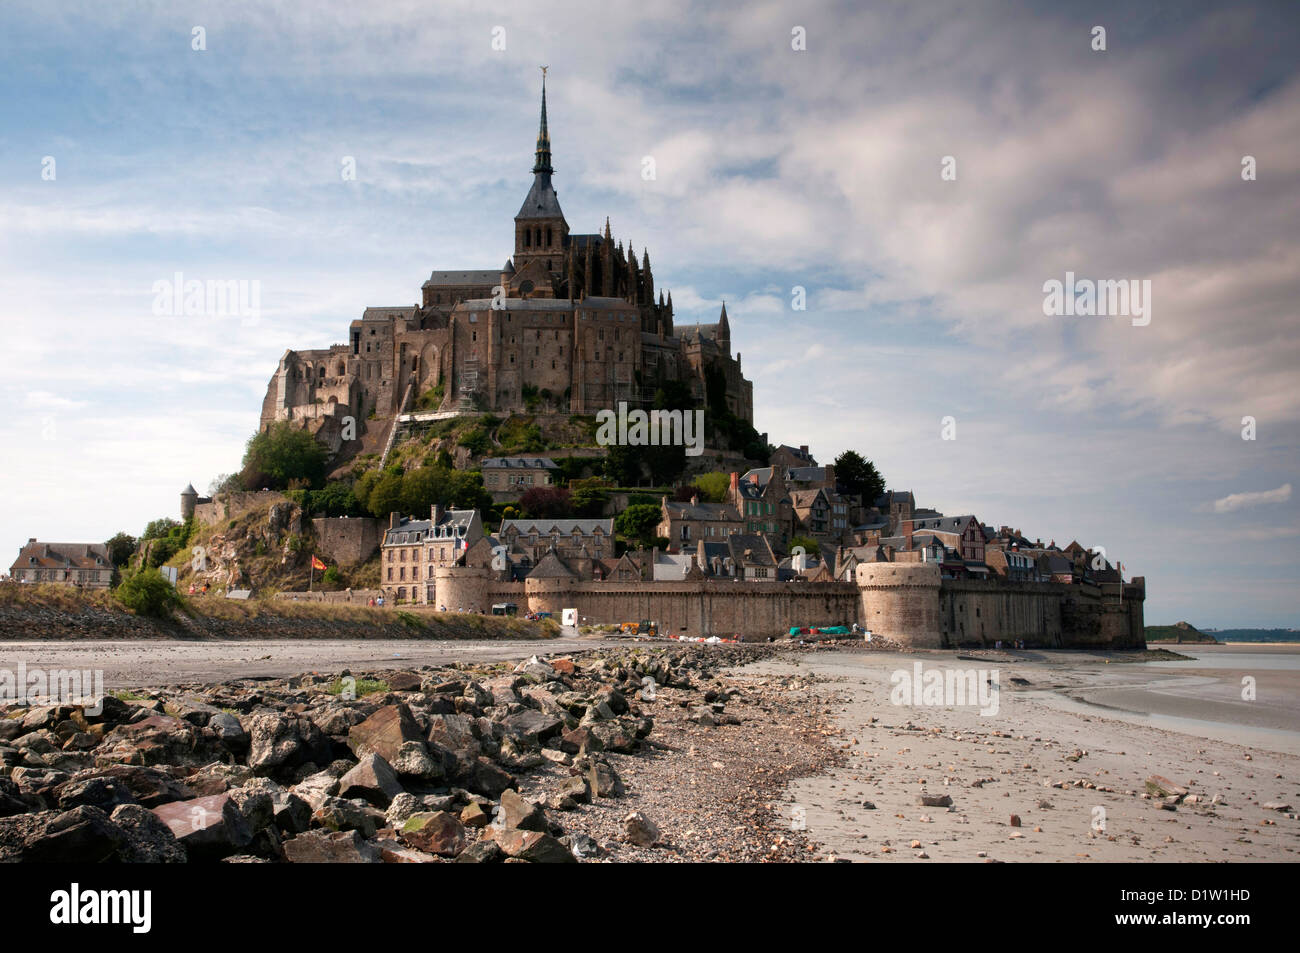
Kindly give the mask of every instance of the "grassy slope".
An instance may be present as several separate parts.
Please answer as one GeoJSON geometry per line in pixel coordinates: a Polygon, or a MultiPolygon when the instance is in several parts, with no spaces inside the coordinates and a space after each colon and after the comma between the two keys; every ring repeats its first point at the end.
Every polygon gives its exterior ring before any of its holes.
{"type": "Polygon", "coordinates": [[[138,616],[121,606],[107,591],[80,592],[63,586],[0,584],[0,640],[99,639],[248,639],[270,638],[425,639],[543,639],[556,637],[560,628],[553,621],[529,622],[524,619],[294,602],[273,599],[236,601],[213,596],[186,599],[184,609],[169,619],[161,620],[138,616]]]}

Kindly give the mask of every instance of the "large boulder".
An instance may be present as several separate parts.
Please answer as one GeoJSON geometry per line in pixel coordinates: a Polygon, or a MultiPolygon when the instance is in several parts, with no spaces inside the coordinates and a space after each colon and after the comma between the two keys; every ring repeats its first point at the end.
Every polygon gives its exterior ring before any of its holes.
{"type": "Polygon", "coordinates": [[[410,710],[405,704],[383,706],[361,723],[352,727],[348,733],[348,745],[358,758],[371,754],[376,754],[385,759],[390,765],[399,759],[403,745],[409,742],[424,742],[424,735],[410,710]]]}
{"type": "Polygon", "coordinates": [[[577,863],[576,859],[568,849],[550,834],[538,832],[513,829],[494,829],[493,839],[505,854],[512,858],[535,863],[577,863]]]}
{"type": "Polygon", "coordinates": [[[338,796],[345,799],[360,798],[381,808],[387,808],[398,795],[403,793],[403,788],[389,763],[379,755],[371,753],[363,756],[357,765],[340,778],[338,796]]]}
{"type": "Polygon", "coordinates": [[[356,830],[333,832],[317,830],[300,834],[284,842],[283,849],[287,860],[292,863],[381,863],[381,852],[377,847],[366,842],[356,830]]]}
{"type": "Polygon", "coordinates": [[[370,838],[387,823],[385,815],[368,803],[359,799],[348,800],[336,797],[328,797],[312,815],[312,820],[320,826],[335,831],[357,830],[365,837],[370,838]]]}
{"type": "Polygon", "coordinates": [[[98,807],[80,806],[68,811],[49,811],[0,819],[0,862],[57,862],[100,863],[119,859],[119,851],[129,840],[128,834],[98,807]]]}
{"type": "Polygon", "coordinates": [[[564,721],[558,716],[530,709],[526,709],[515,714],[507,716],[503,723],[506,734],[520,744],[529,747],[539,747],[540,743],[559,734],[564,728],[564,721]]]}
{"type": "Polygon", "coordinates": [[[231,794],[226,793],[180,802],[174,802],[157,807],[152,810],[185,848],[191,859],[216,859],[236,853],[251,842],[254,833],[231,794]]]}
{"type": "Polygon", "coordinates": [[[460,778],[464,786],[472,792],[494,799],[499,799],[505,790],[515,788],[517,783],[514,777],[487,759],[480,757],[466,767],[460,778]]]}
{"type": "Polygon", "coordinates": [[[194,794],[189,787],[164,768],[129,765],[117,765],[97,769],[90,776],[115,779],[125,784],[135,801],[149,809],[163,804],[192,798],[194,794]]]}
{"type": "Polygon", "coordinates": [[[119,859],[124,862],[143,863],[172,863],[185,862],[188,858],[187,851],[178,842],[173,832],[153,811],[138,804],[120,804],[112,811],[111,820],[129,835],[127,840],[118,850],[119,859]]]}
{"type": "Polygon", "coordinates": [[[110,813],[118,805],[136,803],[136,799],[125,782],[116,778],[101,776],[94,776],[66,781],[53,789],[52,794],[60,809],[69,810],[80,805],[92,805],[110,813]]]}
{"type": "Polygon", "coordinates": [[[500,796],[499,823],[507,829],[531,830],[541,832],[548,832],[548,826],[542,810],[535,804],[526,800],[513,790],[504,790],[500,796]]]}
{"type": "Polygon", "coordinates": [[[310,763],[320,764],[332,761],[332,751],[327,738],[315,723],[306,717],[270,712],[262,712],[249,716],[244,723],[250,736],[249,767],[261,774],[270,774],[310,763]]]}
{"type": "Polygon", "coordinates": [[[467,843],[466,831],[458,817],[450,812],[439,811],[435,812],[420,812],[412,815],[402,824],[401,837],[403,842],[420,851],[453,858],[464,850],[467,843]]]}

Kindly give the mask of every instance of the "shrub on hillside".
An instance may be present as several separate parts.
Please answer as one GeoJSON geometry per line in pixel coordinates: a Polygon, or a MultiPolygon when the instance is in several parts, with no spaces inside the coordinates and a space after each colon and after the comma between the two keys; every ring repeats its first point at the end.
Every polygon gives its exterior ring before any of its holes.
{"type": "Polygon", "coordinates": [[[182,600],[176,590],[157,568],[142,569],[126,577],[115,592],[117,599],[127,608],[141,615],[157,617],[166,617],[182,605],[182,600]]]}

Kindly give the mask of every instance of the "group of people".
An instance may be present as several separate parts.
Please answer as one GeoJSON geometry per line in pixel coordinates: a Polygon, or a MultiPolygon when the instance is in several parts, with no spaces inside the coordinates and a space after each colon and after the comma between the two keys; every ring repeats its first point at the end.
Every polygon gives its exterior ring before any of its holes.
{"type": "Polygon", "coordinates": [[[382,594],[377,597],[371,597],[368,601],[368,607],[384,607],[384,597],[382,594]]]}
{"type": "Polygon", "coordinates": [[[202,594],[206,595],[210,590],[210,586],[208,582],[204,582],[200,589],[192,582],[189,587],[188,594],[192,596],[198,594],[202,594]]]}

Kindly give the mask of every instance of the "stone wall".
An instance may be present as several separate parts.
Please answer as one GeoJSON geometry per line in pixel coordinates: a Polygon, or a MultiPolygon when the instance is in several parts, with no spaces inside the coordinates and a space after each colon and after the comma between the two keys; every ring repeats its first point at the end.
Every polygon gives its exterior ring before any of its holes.
{"type": "Polygon", "coordinates": [[[546,611],[558,616],[564,608],[574,608],[587,624],[611,624],[649,620],[659,623],[661,635],[719,636],[758,641],[786,635],[791,627],[858,624],[881,636],[918,648],[949,648],[1023,639],[1029,647],[1137,649],[1145,645],[1143,623],[1144,581],[1124,585],[1122,603],[1117,585],[1104,592],[1096,586],[1047,583],[1005,583],[994,580],[943,580],[936,564],[869,563],[858,566],[856,583],[835,582],[763,585],[725,580],[626,583],[541,579],[509,584],[485,568],[443,567],[436,570],[437,602],[449,608],[488,612],[493,603],[514,602],[521,612],[546,611]]]}
{"type": "Polygon", "coordinates": [[[789,627],[850,624],[857,616],[857,592],[852,584],[827,583],[762,586],[730,581],[618,584],[605,582],[572,583],[560,580],[529,580],[524,583],[528,610],[558,613],[565,608],[575,608],[591,625],[649,620],[659,623],[661,634],[730,637],[739,635],[750,641],[765,641],[770,637],[787,635],[789,627]]]}
{"type": "Polygon", "coordinates": [[[313,531],[317,542],[317,554],[328,561],[344,566],[356,566],[370,559],[379,549],[383,532],[381,521],[370,518],[344,518],[317,518],[312,520],[313,531]]]}
{"type": "Polygon", "coordinates": [[[236,518],[256,508],[278,502],[288,502],[282,493],[272,491],[242,491],[220,494],[212,502],[196,505],[195,515],[200,524],[206,526],[215,526],[236,518]]]}
{"type": "Polygon", "coordinates": [[[1118,584],[1101,589],[1095,585],[1050,583],[1009,583],[992,580],[944,580],[939,593],[940,645],[951,648],[963,645],[991,645],[999,640],[1023,640],[1029,647],[1082,648],[1091,647],[1112,649],[1144,647],[1144,584],[1125,584],[1122,599],[1118,584]]]}
{"type": "Polygon", "coordinates": [[[355,589],[332,592],[320,591],[288,592],[282,592],[276,593],[275,598],[287,601],[366,606],[371,598],[377,599],[383,594],[381,590],[355,589]]]}

